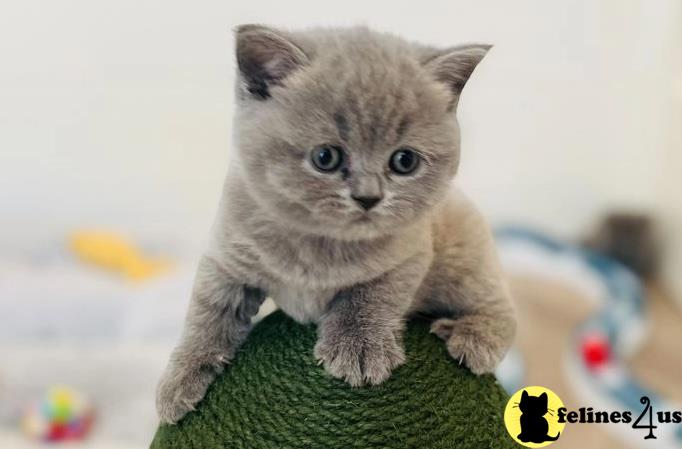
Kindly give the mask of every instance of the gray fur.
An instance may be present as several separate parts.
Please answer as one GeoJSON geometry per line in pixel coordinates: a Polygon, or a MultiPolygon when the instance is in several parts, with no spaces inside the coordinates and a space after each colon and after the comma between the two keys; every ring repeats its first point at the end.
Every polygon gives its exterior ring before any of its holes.
{"type": "Polygon", "coordinates": [[[450,185],[459,164],[459,131],[454,112],[461,89],[489,47],[476,45],[439,50],[361,28],[285,32],[249,24],[236,30],[239,70],[237,115],[235,119],[236,159],[229,170],[209,249],[200,265],[183,337],[159,386],[157,405],[162,422],[176,422],[200,400],[215,375],[232,357],[249,330],[251,318],[266,293],[283,310],[297,321],[319,323],[319,339],[314,353],[329,373],[355,386],[381,383],[405,360],[400,338],[406,317],[422,313],[436,318],[431,330],[444,340],[452,356],[466,364],[474,373],[492,372],[510,345],[516,328],[513,310],[487,225],[467,200],[450,185]],[[343,147],[348,159],[345,168],[334,173],[320,173],[309,162],[309,151],[325,142],[343,147]],[[394,150],[406,146],[417,150],[423,161],[415,173],[403,177],[390,172],[387,164],[394,150]],[[375,207],[366,212],[351,197],[360,194],[382,197],[375,207]]]}

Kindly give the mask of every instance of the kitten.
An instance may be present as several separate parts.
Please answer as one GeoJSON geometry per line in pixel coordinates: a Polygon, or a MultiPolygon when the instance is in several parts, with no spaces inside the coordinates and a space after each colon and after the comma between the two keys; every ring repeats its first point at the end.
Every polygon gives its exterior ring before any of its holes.
{"type": "Polygon", "coordinates": [[[530,396],[524,389],[519,407],[522,412],[520,419],[521,431],[517,438],[523,442],[530,442],[539,444],[550,441],[555,441],[559,438],[560,433],[553,437],[548,436],[549,426],[547,421],[544,417],[548,412],[548,397],[546,393],[543,393],[539,396],[530,396]]]}
{"type": "Polygon", "coordinates": [[[401,337],[406,318],[417,313],[436,317],[431,330],[445,341],[450,354],[477,374],[492,372],[510,345],[516,328],[513,311],[488,228],[471,204],[450,186],[459,163],[459,133],[455,112],[462,87],[490,47],[475,45],[438,49],[410,43],[397,37],[360,28],[286,32],[258,25],[243,25],[236,32],[236,53],[239,70],[235,125],[237,155],[230,166],[210,246],[200,262],[184,333],[157,390],[157,406],[161,421],[175,423],[199,402],[218,371],[230,361],[249,331],[251,319],[267,294],[295,321],[318,323],[319,339],[313,351],[329,374],[356,386],[381,383],[405,360],[401,337]]]}

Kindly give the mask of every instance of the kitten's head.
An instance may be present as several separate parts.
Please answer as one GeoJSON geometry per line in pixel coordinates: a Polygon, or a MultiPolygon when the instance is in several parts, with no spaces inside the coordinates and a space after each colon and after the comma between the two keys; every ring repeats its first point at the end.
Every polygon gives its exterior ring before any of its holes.
{"type": "Polygon", "coordinates": [[[459,158],[459,131],[454,112],[462,89],[476,66],[490,47],[482,45],[470,45],[441,50],[410,43],[394,36],[372,32],[365,28],[338,30],[317,30],[299,33],[284,32],[257,25],[244,25],[236,30],[238,70],[236,136],[245,179],[254,198],[281,220],[302,231],[344,239],[375,238],[414,221],[432,209],[443,197],[457,169],[459,158]]]}
{"type": "Polygon", "coordinates": [[[524,413],[532,415],[543,416],[548,412],[548,398],[547,393],[543,393],[538,396],[530,396],[524,389],[519,406],[520,410],[524,413]]]}

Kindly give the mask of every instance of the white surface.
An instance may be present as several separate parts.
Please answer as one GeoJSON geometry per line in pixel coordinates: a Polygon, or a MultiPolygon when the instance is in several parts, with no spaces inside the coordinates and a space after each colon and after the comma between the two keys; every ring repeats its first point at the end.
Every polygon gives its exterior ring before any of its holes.
{"type": "Polygon", "coordinates": [[[177,338],[189,299],[196,264],[192,262],[177,263],[168,273],[143,282],[129,282],[113,274],[79,263],[65,256],[63,260],[38,263],[31,261],[7,261],[0,258],[0,315],[2,322],[0,329],[0,342],[48,340],[53,341],[128,341],[159,340],[164,341],[177,338]]]}
{"type": "MultiPolygon", "coordinates": [[[[0,428],[0,442],[3,448],[14,449],[37,449],[54,448],[54,445],[41,444],[28,441],[21,435],[16,432],[10,431],[5,431],[0,428]]],[[[65,444],[61,444],[57,446],[60,449],[139,449],[147,446],[140,446],[139,444],[127,443],[119,443],[108,441],[95,440],[86,441],[81,443],[65,444]]]]}
{"type": "MultiPolygon", "coordinates": [[[[659,208],[662,212],[662,231],[665,243],[664,250],[665,264],[663,268],[663,274],[667,284],[673,290],[680,305],[682,305],[682,202],[681,195],[682,189],[681,185],[682,161],[682,129],[679,125],[682,121],[682,76],[679,76],[674,95],[670,97],[671,110],[667,122],[677,124],[675,133],[670,136],[669,145],[664,171],[662,175],[665,185],[659,208]]],[[[682,73],[682,57],[678,57],[677,61],[678,73],[682,73]]],[[[678,40],[682,43],[682,25],[678,31],[678,40]]]]}

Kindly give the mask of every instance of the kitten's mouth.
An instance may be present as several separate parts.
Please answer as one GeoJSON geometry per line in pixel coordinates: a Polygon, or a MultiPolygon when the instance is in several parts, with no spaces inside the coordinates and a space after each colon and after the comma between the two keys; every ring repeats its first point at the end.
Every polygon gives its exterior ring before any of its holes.
{"type": "Polygon", "coordinates": [[[370,213],[364,213],[351,220],[351,223],[359,224],[363,224],[372,223],[373,221],[370,215],[370,213]]]}
{"type": "Polygon", "coordinates": [[[371,211],[365,211],[361,212],[357,211],[353,214],[353,221],[370,221],[371,211]]]}

